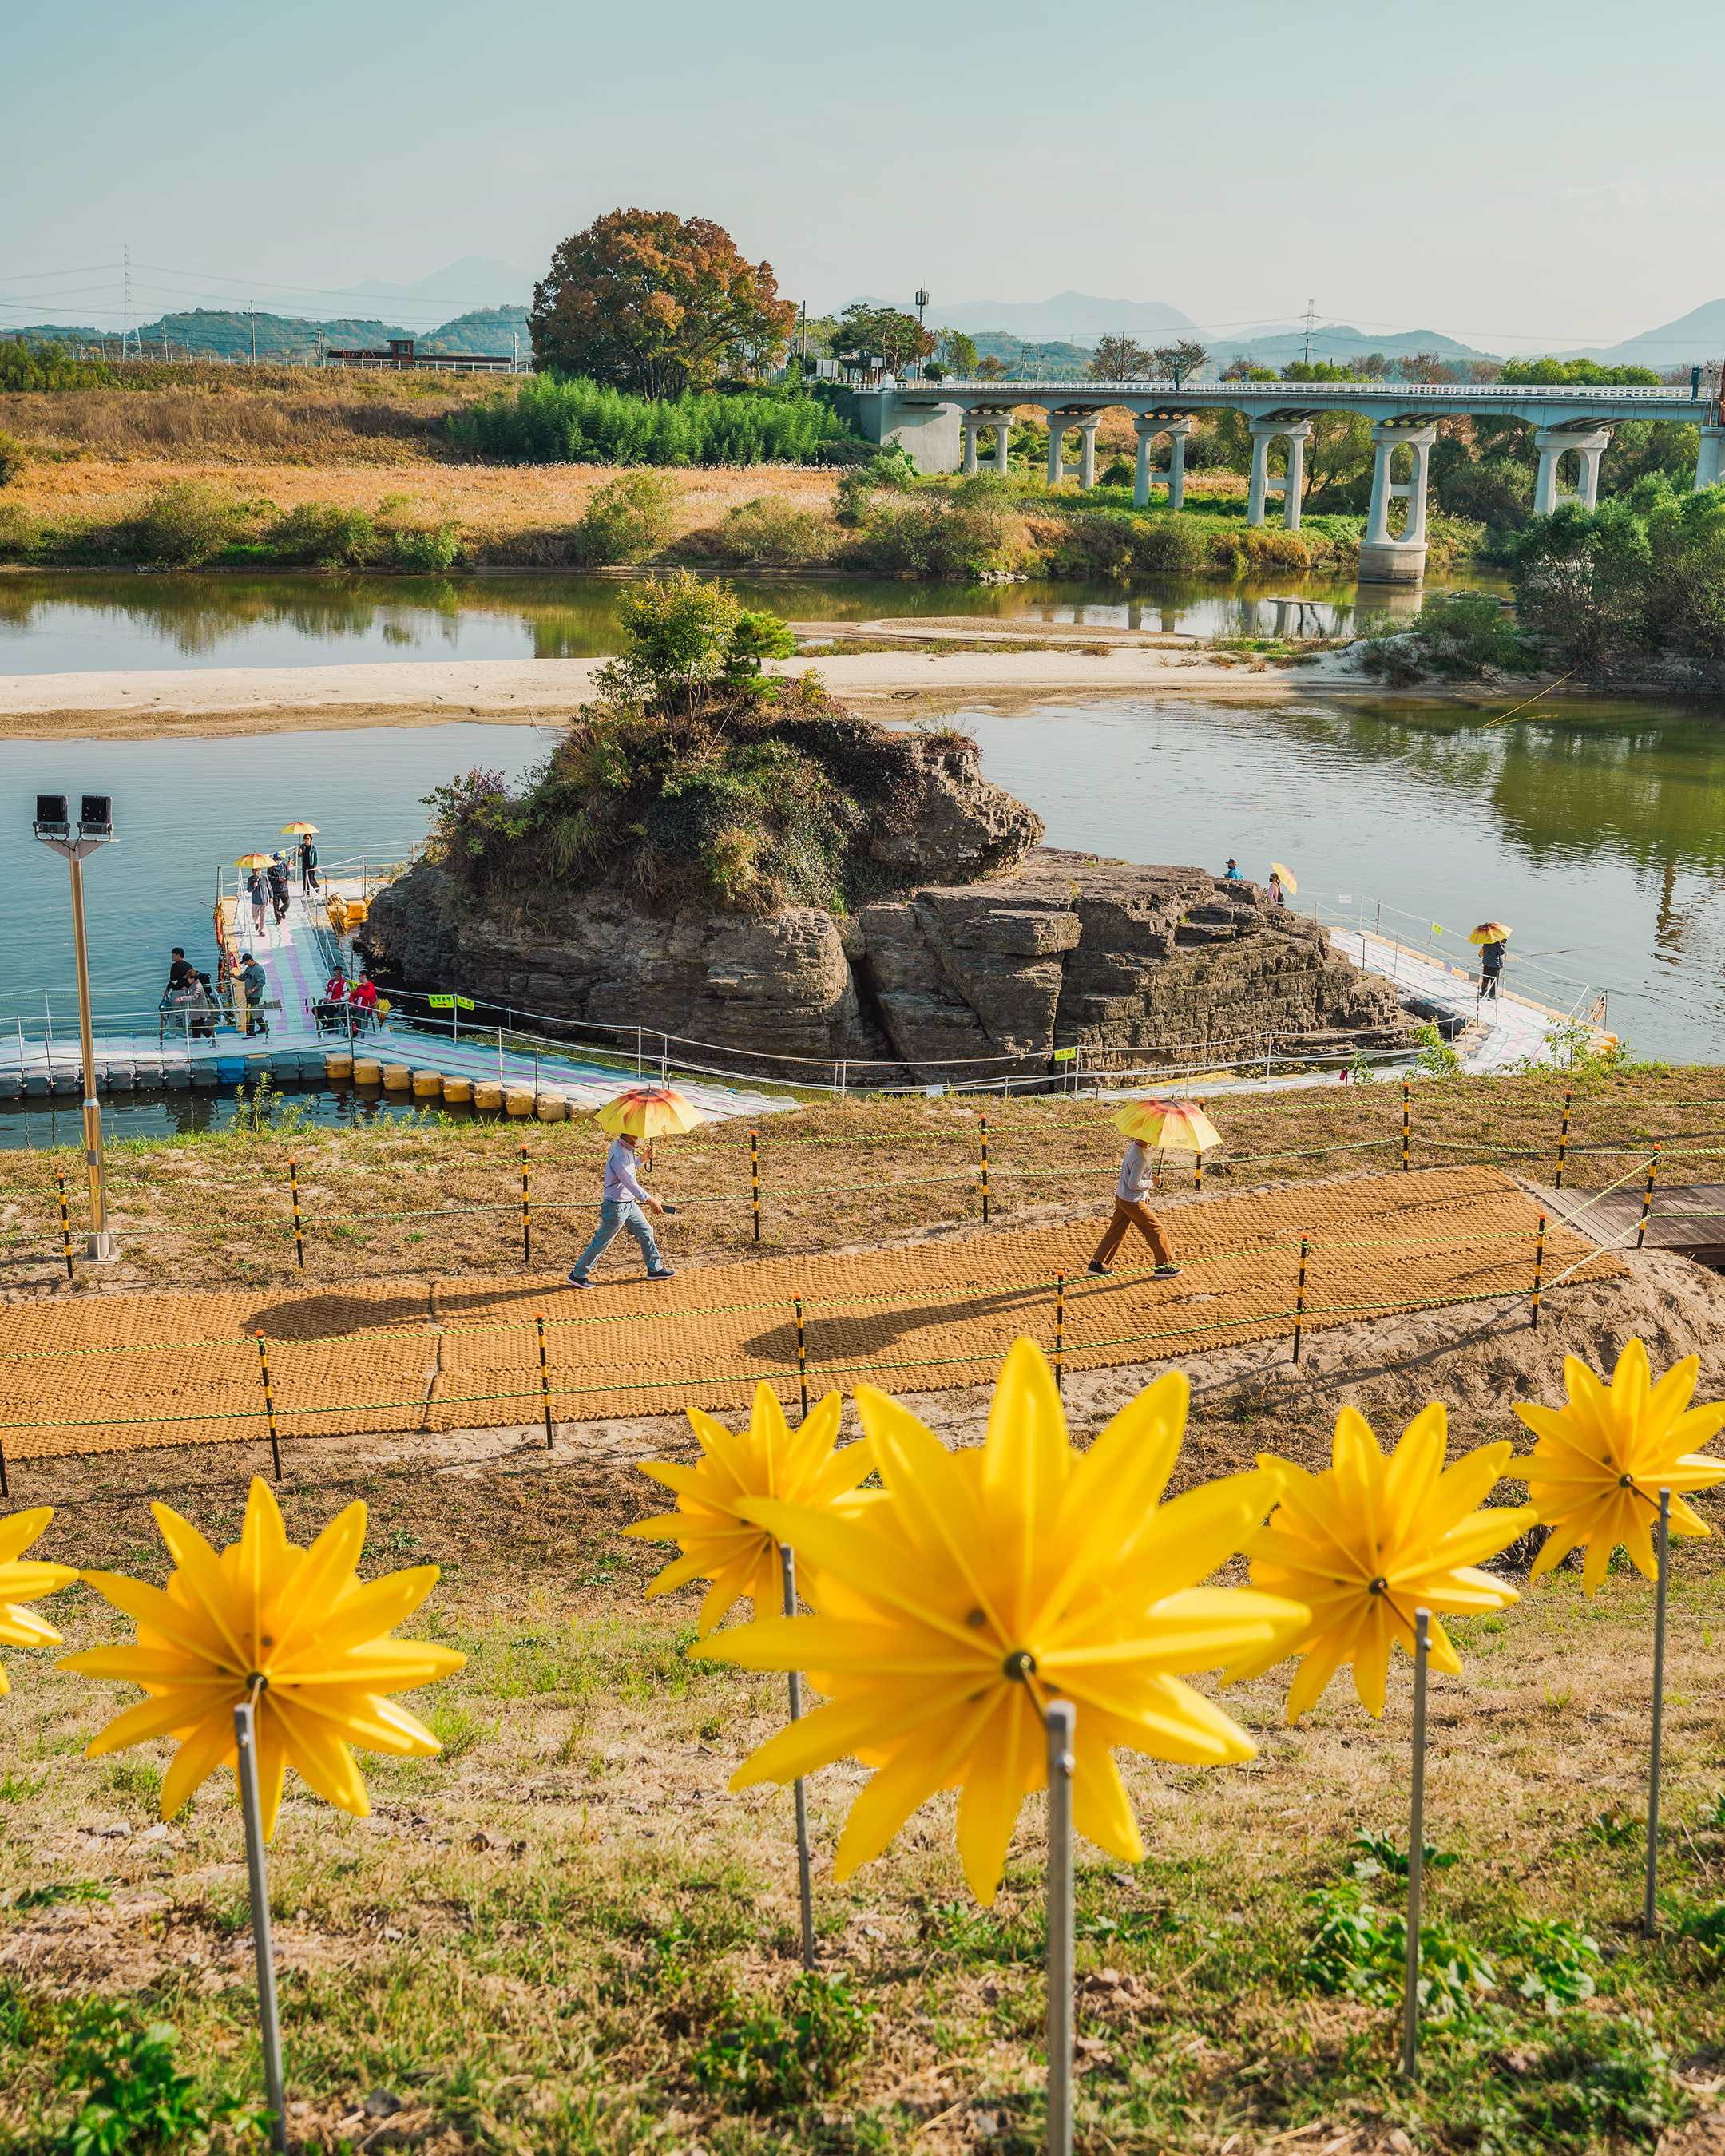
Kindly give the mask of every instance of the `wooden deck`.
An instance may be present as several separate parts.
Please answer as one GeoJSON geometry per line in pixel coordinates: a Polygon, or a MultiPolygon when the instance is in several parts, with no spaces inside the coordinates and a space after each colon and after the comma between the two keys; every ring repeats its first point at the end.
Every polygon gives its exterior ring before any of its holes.
{"type": "MultiPolygon", "coordinates": [[[[1710,1267],[1725,1270],[1725,1183],[1656,1186],[1645,1238],[1645,1246],[1679,1251],[1710,1267]]],[[[1620,1250],[1634,1250],[1644,1201],[1645,1183],[1640,1181],[1603,1195],[1580,1189],[1534,1187],[1530,1194],[1554,1218],[1562,1218],[1594,1243],[1620,1250]]]]}

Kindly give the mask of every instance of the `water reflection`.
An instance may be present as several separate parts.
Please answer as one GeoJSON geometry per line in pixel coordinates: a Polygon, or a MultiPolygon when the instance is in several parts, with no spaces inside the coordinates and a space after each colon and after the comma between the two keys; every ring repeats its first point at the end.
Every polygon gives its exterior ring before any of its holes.
{"type": "MultiPolygon", "coordinates": [[[[561,574],[413,578],[33,572],[0,577],[0,674],[167,668],[202,661],[259,666],[459,657],[516,660],[603,655],[615,649],[619,582],[561,574]]],[[[1127,593],[1117,583],[1042,583],[972,588],[879,578],[737,577],[734,581],[745,602],[800,622],[842,624],[933,616],[1204,634],[1332,634],[1364,612],[1416,609],[1419,592],[1366,593],[1348,581],[1315,579],[1232,584],[1178,577],[1143,578],[1127,593]]]]}
{"type": "MultiPolygon", "coordinates": [[[[102,1122],[106,1143],[191,1137],[249,1127],[248,1112],[228,1087],[219,1091],[189,1091],[102,1095],[102,1122]]],[[[428,1111],[422,1106],[374,1091],[330,1091],[274,1082],[280,1112],[300,1127],[360,1129],[381,1123],[410,1124],[439,1118],[446,1122],[498,1121],[497,1116],[480,1116],[468,1105],[452,1104],[428,1111]]],[[[0,1150],[82,1147],[81,1112],[73,1096],[0,1099],[0,1150]]]]}

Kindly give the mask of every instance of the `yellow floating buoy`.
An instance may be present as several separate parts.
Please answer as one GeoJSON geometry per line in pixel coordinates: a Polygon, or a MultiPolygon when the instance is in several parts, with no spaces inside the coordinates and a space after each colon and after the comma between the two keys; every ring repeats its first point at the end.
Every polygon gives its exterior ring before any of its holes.
{"type": "Polygon", "coordinates": [[[464,1078],[450,1076],[443,1080],[443,1096],[447,1103],[468,1103],[474,1098],[474,1088],[471,1081],[464,1078]]]}
{"type": "Polygon", "coordinates": [[[506,1104],[507,1112],[511,1116],[530,1117],[535,1113],[535,1096],[530,1091],[511,1088],[506,1096],[506,1104]]]}
{"type": "Polygon", "coordinates": [[[480,1111],[495,1112],[501,1111],[504,1106],[504,1090],[501,1084],[480,1081],[473,1088],[473,1101],[475,1107],[480,1111]]]}
{"type": "Polygon", "coordinates": [[[409,1065],[399,1064],[388,1064],[382,1066],[382,1082],[386,1091],[408,1091],[413,1085],[413,1074],[409,1065]]]}
{"type": "Polygon", "coordinates": [[[349,927],[362,924],[366,921],[368,913],[368,901],[355,901],[348,902],[347,908],[347,921],[349,927]]]}
{"type": "Polygon", "coordinates": [[[378,1086],[382,1081],[381,1066],[376,1060],[355,1058],[352,1065],[352,1081],[357,1086],[378,1086]]]}
{"type": "Polygon", "coordinates": [[[434,1098],[442,1096],[444,1081],[441,1072],[431,1070],[415,1070],[412,1075],[413,1091],[416,1097],[434,1098]]]}
{"type": "Polygon", "coordinates": [[[567,1111],[566,1103],[558,1096],[542,1095],[537,1100],[536,1114],[539,1120],[551,1122],[565,1120],[567,1111]]]}
{"type": "Polygon", "coordinates": [[[334,1085],[345,1086],[351,1081],[355,1065],[352,1055],[332,1055],[326,1056],[325,1069],[327,1081],[334,1085]]]}

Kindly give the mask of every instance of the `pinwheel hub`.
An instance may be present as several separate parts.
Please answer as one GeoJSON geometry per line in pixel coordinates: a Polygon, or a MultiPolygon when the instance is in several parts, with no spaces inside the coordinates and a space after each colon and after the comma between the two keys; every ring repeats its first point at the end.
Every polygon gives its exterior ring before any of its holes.
{"type": "Polygon", "coordinates": [[[1368,1584],[1368,1592],[1374,1596],[1383,1595],[1388,1592],[1388,1581],[1384,1576],[1378,1576],[1372,1579],[1368,1584]]]}
{"type": "Polygon", "coordinates": [[[1018,1650],[1008,1654],[1003,1663],[1003,1673],[1010,1681],[1025,1682],[1036,1673],[1037,1666],[1034,1656],[1028,1650],[1018,1650]]]}

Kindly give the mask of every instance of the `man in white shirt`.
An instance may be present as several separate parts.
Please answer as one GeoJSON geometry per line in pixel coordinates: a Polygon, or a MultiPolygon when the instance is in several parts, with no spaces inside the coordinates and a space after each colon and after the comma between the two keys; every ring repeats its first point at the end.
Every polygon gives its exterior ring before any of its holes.
{"type": "Polygon", "coordinates": [[[567,1276],[570,1284],[582,1289],[590,1288],[589,1270],[625,1229],[640,1247],[650,1281],[672,1279],[675,1270],[664,1264],[643,1207],[661,1214],[665,1209],[661,1201],[642,1188],[635,1172],[636,1137],[625,1134],[615,1139],[606,1159],[599,1227],[567,1276]]]}
{"type": "Polygon", "coordinates": [[[1149,1244],[1155,1262],[1153,1278],[1170,1278],[1179,1274],[1161,1219],[1144,1203],[1153,1186],[1149,1150],[1140,1140],[1128,1142],[1117,1186],[1112,1218],[1086,1270],[1091,1274],[1106,1276],[1112,1270],[1110,1262],[1123,1242],[1129,1229],[1136,1226],[1149,1244]]]}

